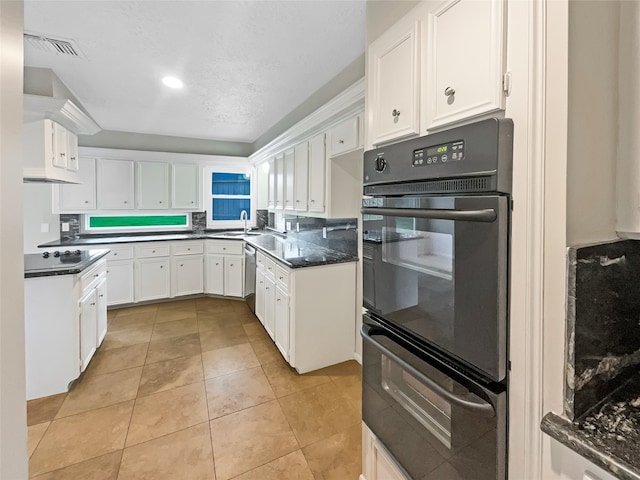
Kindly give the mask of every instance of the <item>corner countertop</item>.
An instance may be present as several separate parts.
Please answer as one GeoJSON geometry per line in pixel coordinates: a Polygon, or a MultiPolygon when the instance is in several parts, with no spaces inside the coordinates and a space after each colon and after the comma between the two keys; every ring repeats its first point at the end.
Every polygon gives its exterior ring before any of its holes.
{"type": "Polygon", "coordinates": [[[212,239],[236,240],[246,242],[291,268],[300,268],[358,261],[358,256],[319,246],[312,243],[271,233],[262,233],[257,235],[255,231],[246,235],[236,232],[205,232],[200,233],[194,232],[176,233],[176,232],[141,235],[89,236],[71,240],[58,240],[38,245],[39,248],[60,247],[82,247],[123,243],[212,239]]]}
{"type": "Polygon", "coordinates": [[[546,414],[541,423],[541,429],[550,436],[622,480],[640,480],[640,373],[635,375],[599,405],[590,411],[582,418],[572,421],[551,412],[546,414]]]}
{"type": "Polygon", "coordinates": [[[52,257],[50,262],[43,258],[41,254],[24,254],[24,278],[29,278],[49,276],[71,275],[80,273],[108,254],[110,249],[96,249],[83,252],[79,257],[72,259],[73,261],[67,264],[63,262],[55,262],[52,257]]]}

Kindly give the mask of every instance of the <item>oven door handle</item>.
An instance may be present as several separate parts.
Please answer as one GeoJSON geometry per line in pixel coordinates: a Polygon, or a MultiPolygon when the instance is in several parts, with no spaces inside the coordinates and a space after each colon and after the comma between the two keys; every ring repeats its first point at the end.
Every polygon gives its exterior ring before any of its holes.
{"type": "Polygon", "coordinates": [[[364,324],[361,327],[361,334],[364,340],[370,344],[375,348],[381,351],[408,372],[429,388],[449,402],[483,417],[491,418],[495,417],[495,411],[493,406],[476,395],[471,393],[463,397],[452,393],[405,361],[387,347],[378,342],[372,335],[379,333],[384,336],[384,333],[368,325],[364,324]]]}
{"type": "Polygon", "coordinates": [[[464,221],[485,222],[490,223],[496,220],[497,216],[495,209],[463,210],[433,209],[401,208],[393,208],[367,207],[360,210],[362,214],[404,217],[464,221]]]}

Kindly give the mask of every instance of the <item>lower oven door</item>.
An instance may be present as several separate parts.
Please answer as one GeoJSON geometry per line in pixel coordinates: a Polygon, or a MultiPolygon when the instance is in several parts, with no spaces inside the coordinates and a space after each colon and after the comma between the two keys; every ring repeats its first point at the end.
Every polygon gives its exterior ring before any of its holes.
{"type": "Polygon", "coordinates": [[[506,442],[507,434],[506,415],[507,391],[494,392],[478,384],[464,375],[441,366],[436,367],[418,351],[412,353],[390,332],[365,315],[361,333],[363,338],[363,420],[412,480],[502,480],[506,479],[506,442]]]}

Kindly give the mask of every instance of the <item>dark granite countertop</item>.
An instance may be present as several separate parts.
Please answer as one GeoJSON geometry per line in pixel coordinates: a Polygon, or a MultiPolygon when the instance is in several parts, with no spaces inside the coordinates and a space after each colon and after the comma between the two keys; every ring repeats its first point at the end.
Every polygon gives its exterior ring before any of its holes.
{"type": "Polygon", "coordinates": [[[56,258],[52,256],[48,258],[43,258],[41,254],[24,254],[24,278],[28,278],[48,276],[55,276],[77,274],[89,267],[109,253],[110,249],[95,249],[93,250],[84,251],[77,255],[71,255],[65,258],[64,257],[56,258]]]}
{"type": "Polygon", "coordinates": [[[88,236],[66,241],[53,241],[39,245],[40,248],[57,247],[103,245],[123,243],[163,241],[171,241],[209,239],[219,239],[244,241],[250,244],[291,268],[300,268],[358,261],[358,256],[326,248],[301,240],[268,233],[251,232],[247,235],[238,235],[237,231],[231,232],[218,232],[206,231],[201,233],[191,232],[174,232],[140,235],[88,236]]]}
{"type": "Polygon", "coordinates": [[[610,395],[600,404],[573,422],[550,412],[542,420],[541,427],[544,432],[604,469],[609,471],[622,480],[640,480],[640,373],[638,373],[610,395]]]}

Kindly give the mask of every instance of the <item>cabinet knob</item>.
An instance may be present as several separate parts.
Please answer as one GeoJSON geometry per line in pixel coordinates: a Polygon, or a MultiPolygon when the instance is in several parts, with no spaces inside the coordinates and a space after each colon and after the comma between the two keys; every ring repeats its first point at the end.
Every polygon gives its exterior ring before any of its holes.
{"type": "Polygon", "coordinates": [[[183,264],[180,264],[180,267],[183,267],[183,264]]]}
{"type": "Polygon", "coordinates": [[[283,277],[281,276],[279,276],[279,280],[283,280],[283,277]]]}
{"type": "Polygon", "coordinates": [[[451,87],[446,87],[444,91],[444,95],[448,97],[455,95],[455,89],[451,87]]]}
{"type": "Polygon", "coordinates": [[[230,264],[231,267],[235,266],[233,265],[235,264],[230,264]]]}
{"type": "Polygon", "coordinates": [[[269,287],[266,287],[267,292],[269,289],[269,287]]]}
{"type": "Polygon", "coordinates": [[[94,278],[95,276],[96,278],[100,275],[98,274],[94,274],[94,278]]]}
{"type": "Polygon", "coordinates": [[[164,202],[160,201],[158,202],[161,204],[164,202]]]}
{"type": "Polygon", "coordinates": [[[72,157],[74,156],[70,157],[71,160],[75,161],[76,159],[76,157],[72,157]]]}
{"type": "Polygon", "coordinates": [[[399,117],[401,112],[399,110],[395,109],[392,112],[392,116],[395,118],[399,117]]]}
{"type": "Polygon", "coordinates": [[[344,140],[341,139],[337,142],[340,144],[344,144],[344,140]]]}
{"type": "Polygon", "coordinates": [[[192,201],[189,203],[193,204],[196,202],[192,201]]]}
{"type": "Polygon", "coordinates": [[[87,204],[90,202],[87,200],[85,200],[84,203],[87,204]]]}
{"type": "Polygon", "coordinates": [[[125,204],[129,203],[125,200],[124,203],[125,204]]]}
{"type": "Polygon", "coordinates": [[[218,266],[219,264],[217,261],[215,265],[218,266]]]}
{"type": "Polygon", "coordinates": [[[300,200],[296,200],[296,203],[300,203],[300,200]]]}
{"type": "Polygon", "coordinates": [[[160,268],[163,269],[163,265],[161,265],[160,268]]]}
{"type": "Polygon", "coordinates": [[[93,302],[92,301],[91,306],[95,306],[96,304],[97,303],[93,302]]]}
{"type": "Polygon", "coordinates": [[[156,253],[155,249],[154,251],[153,249],[152,253],[156,253]]]}
{"type": "Polygon", "coordinates": [[[65,157],[67,155],[63,152],[61,152],[60,155],[61,157],[65,157]]]}
{"type": "Polygon", "coordinates": [[[187,248],[188,251],[192,250],[190,249],[192,248],[187,248]]]}
{"type": "Polygon", "coordinates": [[[104,297],[104,294],[100,294],[99,297],[102,298],[104,297]]]}
{"type": "Polygon", "coordinates": [[[280,302],[282,300],[279,298],[277,298],[277,302],[280,302]]]}
{"type": "Polygon", "coordinates": [[[223,250],[226,250],[226,247],[223,247],[223,250]]]}
{"type": "Polygon", "coordinates": [[[315,200],[313,199],[311,199],[311,203],[315,203],[315,200]]]}

